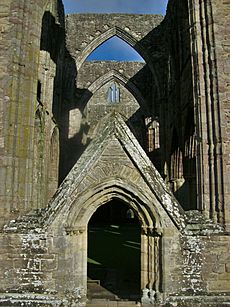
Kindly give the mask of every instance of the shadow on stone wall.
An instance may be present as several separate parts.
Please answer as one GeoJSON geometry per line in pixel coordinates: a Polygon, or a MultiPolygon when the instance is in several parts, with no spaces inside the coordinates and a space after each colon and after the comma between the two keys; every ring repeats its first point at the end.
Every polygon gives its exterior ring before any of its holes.
{"type": "MultiPolygon", "coordinates": [[[[61,135],[60,139],[61,143],[60,176],[60,182],[62,181],[79,158],[89,143],[91,138],[87,136],[90,128],[90,125],[84,115],[84,111],[90,99],[94,94],[87,89],[78,87],[77,80],[78,73],[75,60],[67,49],[65,49],[65,55],[63,73],[63,82],[62,87],[63,95],[61,111],[60,130],[61,135]],[[81,128],[73,135],[69,136],[70,126],[70,113],[77,108],[80,113],[78,120],[81,120],[81,128]]],[[[126,82],[125,87],[130,93],[130,88],[134,85],[144,98],[144,104],[134,95],[140,105],[140,109],[127,120],[127,123],[141,145],[146,149],[146,136],[145,117],[151,116],[155,117],[159,116],[159,106],[161,101],[159,83],[163,84],[158,75],[162,75],[161,71],[156,74],[157,69],[163,69],[162,58],[164,55],[164,50],[161,38],[162,33],[160,25],[150,32],[147,36],[137,43],[134,47],[146,61],[147,64],[136,74],[126,82]]],[[[159,161],[159,153],[150,157],[153,161],[156,157],[159,161]]],[[[157,168],[160,169],[161,162],[157,161],[157,168]]],[[[112,62],[111,67],[112,70],[112,62]]]]}
{"type": "Polygon", "coordinates": [[[62,82],[62,88],[63,96],[61,108],[61,113],[59,121],[60,127],[60,165],[59,172],[60,170],[59,182],[61,183],[66,176],[74,165],[85,149],[89,143],[88,139],[84,145],[82,141],[84,135],[87,135],[90,126],[86,123],[81,124],[79,132],[73,136],[69,137],[70,124],[70,112],[75,109],[79,109],[80,113],[83,115],[84,105],[79,105],[78,101],[79,101],[82,95],[86,95],[93,96],[87,89],[81,89],[77,88],[76,79],[77,81],[77,74],[78,74],[75,60],[72,57],[68,50],[65,47],[64,58],[64,62],[62,82]]]}
{"type": "MultiPolygon", "coordinates": [[[[183,158],[185,161],[185,145],[186,143],[185,120],[186,109],[193,103],[191,94],[184,95],[185,99],[182,101],[182,92],[188,86],[188,94],[191,89],[191,75],[183,75],[181,69],[178,71],[181,62],[185,65],[192,65],[185,59],[189,56],[186,43],[189,44],[188,38],[178,37],[175,30],[178,23],[176,15],[174,18],[165,18],[162,23],[151,31],[133,47],[146,59],[146,65],[127,81],[124,86],[129,91],[132,86],[136,87],[143,97],[144,103],[139,100],[133,95],[139,103],[141,107],[126,121],[130,128],[146,152],[147,152],[146,136],[147,133],[145,121],[147,117],[158,118],[160,129],[160,147],[148,153],[149,157],[163,177],[170,182],[171,178],[170,170],[172,167],[171,163],[170,148],[172,140],[172,127],[177,126],[181,133],[179,137],[178,148],[182,149],[183,158]],[[182,39],[186,46],[183,46],[184,58],[178,58],[179,54],[179,47],[171,44],[174,37],[174,42],[182,39]],[[165,172],[165,164],[170,173],[165,172]],[[144,50],[144,57],[140,50],[144,50]],[[182,103],[184,108],[182,113],[182,103]]],[[[62,181],[79,158],[92,139],[88,136],[90,126],[84,114],[87,105],[94,93],[85,88],[78,87],[77,80],[78,73],[75,60],[71,55],[67,49],[65,49],[65,59],[64,63],[62,88],[63,94],[60,123],[61,133],[60,183],[62,181]],[[74,134],[69,137],[70,125],[70,116],[71,110],[79,109],[80,114],[78,118],[81,122],[79,130],[74,134]]],[[[179,195],[191,185],[189,178],[191,174],[186,174],[184,179],[186,189],[182,189],[176,193],[179,195]]],[[[182,203],[186,203],[185,208],[191,209],[192,205],[190,200],[184,201],[184,195],[179,197],[182,203]]],[[[180,12],[180,19],[185,15],[181,22],[186,25],[186,13],[180,12]]],[[[174,4],[171,4],[169,10],[174,11],[174,4]]],[[[193,187],[189,190],[193,191],[193,187]]]]}
{"type": "Polygon", "coordinates": [[[65,35],[64,24],[57,24],[55,17],[48,11],[46,11],[43,16],[42,23],[41,39],[40,44],[40,50],[47,51],[50,55],[51,59],[57,64],[58,60],[58,57],[63,44],[65,35]]]}
{"type": "MultiPolygon", "coordinates": [[[[40,46],[40,50],[48,52],[52,61],[56,64],[56,69],[54,77],[53,99],[52,106],[52,115],[53,113],[52,121],[59,127],[60,141],[60,151],[59,174],[59,182],[60,184],[78,159],[88,144],[88,141],[84,146],[81,142],[83,135],[87,133],[89,127],[85,124],[81,125],[79,133],[70,138],[68,137],[69,131],[69,114],[72,109],[79,107],[77,103],[83,92],[87,92],[87,89],[78,89],[76,85],[77,70],[75,61],[70,54],[65,45],[65,24],[63,7],[60,1],[57,9],[59,16],[59,22],[58,24],[51,12],[47,11],[43,14],[40,46]]],[[[50,63],[47,63],[47,67],[43,67],[44,70],[48,70],[50,63]]],[[[43,107],[42,101],[40,102],[42,106],[43,107]]]]}
{"type": "Polygon", "coordinates": [[[48,11],[49,5],[43,15],[41,22],[41,34],[37,86],[37,105],[35,115],[34,158],[34,167],[35,171],[34,182],[34,207],[40,208],[46,206],[49,199],[55,192],[58,184],[58,180],[57,176],[58,172],[59,148],[58,132],[57,128],[59,121],[62,92],[61,88],[62,80],[63,55],[65,35],[64,12],[62,3],[60,1],[56,12],[48,11]],[[58,133],[54,143],[52,137],[54,130],[58,133]],[[54,154],[52,152],[54,147],[57,148],[54,154]],[[40,116],[37,116],[39,112],[40,116]]]}

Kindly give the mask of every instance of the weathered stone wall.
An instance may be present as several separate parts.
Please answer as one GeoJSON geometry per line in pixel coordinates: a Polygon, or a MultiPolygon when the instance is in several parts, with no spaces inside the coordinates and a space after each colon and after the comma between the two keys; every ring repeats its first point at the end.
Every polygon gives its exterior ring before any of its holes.
{"type": "MultiPolygon", "coordinates": [[[[34,94],[36,91],[36,79],[33,72],[37,70],[39,56],[39,34],[41,26],[33,21],[28,14],[25,16],[25,9],[33,11],[34,15],[33,19],[38,21],[39,12],[41,13],[44,4],[42,1],[39,5],[27,2],[24,6],[20,1],[4,1],[1,6],[3,13],[1,20],[2,37],[1,44],[2,61],[3,69],[1,69],[2,78],[1,95],[1,114],[2,118],[1,137],[1,154],[2,158],[1,169],[1,185],[2,189],[1,194],[1,216],[5,218],[10,215],[12,216],[17,215],[17,211],[24,211],[29,209],[32,201],[31,196],[31,188],[28,192],[29,185],[32,186],[33,179],[32,170],[33,152],[32,147],[33,131],[31,123],[32,115],[34,111],[35,101],[34,94]],[[34,4],[38,8],[34,11],[34,4]]],[[[0,222],[3,224],[4,220],[0,222]]]]}
{"type": "Polygon", "coordinates": [[[228,164],[226,155],[225,146],[228,146],[226,140],[227,123],[224,110],[226,105],[226,95],[228,88],[226,81],[227,74],[223,64],[227,57],[228,52],[224,46],[226,37],[224,33],[228,31],[227,18],[222,18],[229,15],[229,3],[224,1],[194,1],[194,3],[189,3],[189,15],[192,26],[190,31],[191,41],[192,63],[194,97],[195,117],[196,128],[195,129],[197,144],[197,180],[198,202],[199,208],[204,211],[207,216],[220,223],[224,223],[228,228],[229,220],[229,211],[227,201],[225,205],[225,196],[228,200],[228,193],[226,190],[228,186],[228,164]]]}
{"type": "MultiPolygon", "coordinates": [[[[72,298],[75,302],[85,300],[85,285],[82,281],[85,269],[82,249],[86,241],[84,228],[64,236],[56,228],[50,236],[46,233],[14,234],[7,233],[1,237],[1,262],[5,264],[1,268],[1,294],[1,301],[12,302],[17,306],[17,300],[24,303],[42,303],[46,306],[64,303],[70,303],[72,298]],[[78,295],[83,296],[80,300],[78,295]]],[[[164,233],[162,249],[163,263],[162,274],[160,284],[161,293],[158,293],[158,300],[164,300],[173,303],[174,301],[183,306],[197,305],[202,307],[203,302],[210,303],[214,306],[222,306],[229,301],[229,268],[229,241],[228,237],[215,233],[208,238],[203,236],[185,235],[179,240],[178,235],[171,230],[164,233]]],[[[61,219],[57,221],[60,225],[61,219]]]]}
{"type": "Polygon", "coordinates": [[[9,232],[1,236],[1,263],[5,265],[1,267],[1,290],[0,298],[1,306],[24,306],[21,304],[36,306],[63,306],[63,304],[67,304],[71,305],[72,299],[76,304],[80,299],[81,294],[85,298],[82,292],[83,287],[78,284],[81,279],[79,275],[79,270],[82,264],[78,262],[80,258],[77,252],[83,246],[79,245],[81,241],[78,236],[64,236],[59,233],[51,234],[44,232],[40,229],[40,233],[33,231],[18,234],[10,233],[9,232]]]}
{"type": "Polygon", "coordinates": [[[230,261],[229,236],[227,235],[219,235],[217,236],[215,235],[209,238],[202,238],[206,248],[203,257],[206,263],[206,260],[210,269],[207,271],[203,265],[202,273],[202,277],[204,281],[207,285],[207,289],[212,293],[221,293],[230,292],[230,274],[229,265],[230,261]]]}
{"type": "Polygon", "coordinates": [[[225,23],[229,14],[229,2],[220,3],[216,1],[208,2],[169,1],[166,17],[156,30],[151,32],[152,40],[152,48],[149,49],[154,63],[156,54],[161,65],[155,65],[155,73],[160,81],[160,95],[155,101],[155,111],[160,105],[160,111],[154,113],[160,115],[161,163],[161,172],[180,202],[186,210],[197,208],[216,221],[228,225],[229,212],[225,203],[225,198],[228,194],[228,174],[227,176],[228,165],[225,147],[228,146],[226,130],[228,126],[227,117],[227,71],[228,64],[222,64],[228,62],[228,50],[226,46],[228,28],[225,23]],[[161,34],[158,47],[155,42],[159,40],[159,34],[161,34]]]}
{"type": "MultiPolygon", "coordinates": [[[[117,197],[129,204],[138,215],[142,228],[142,262],[140,272],[142,278],[141,289],[152,286],[157,292],[158,299],[161,299],[161,293],[178,293],[182,276],[182,263],[179,232],[184,226],[183,212],[174,198],[170,199],[170,193],[167,189],[162,179],[153,166],[140,146],[133,147],[132,143],[136,141],[121,116],[111,116],[104,120],[96,136],[83,154],[78,163],[71,171],[59,189],[50,207],[39,214],[32,216],[25,217],[17,221],[12,221],[6,228],[1,240],[3,245],[2,260],[6,264],[2,271],[2,276],[9,275],[9,284],[2,283],[2,292],[26,292],[28,299],[33,300],[35,295],[46,295],[46,300],[60,301],[65,299],[69,304],[72,295],[75,303],[79,300],[78,296],[79,292],[84,303],[87,288],[87,222],[95,210],[102,204],[107,203],[110,198],[117,197]],[[156,195],[160,189],[161,193],[161,200],[157,199],[156,195]],[[154,264],[151,269],[149,269],[149,261],[154,264]],[[146,177],[152,178],[147,185],[146,177]],[[138,210],[141,203],[144,208],[138,210]],[[158,267],[164,262],[163,268],[158,267]],[[10,241],[5,241],[8,235],[10,241]],[[142,171],[146,169],[146,175],[142,171]]],[[[22,294],[19,298],[24,301],[22,294]]]]}
{"type": "MultiPolygon", "coordinates": [[[[45,139],[48,138],[47,133],[43,131],[43,135],[36,141],[36,121],[35,116],[37,104],[38,70],[40,58],[40,41],[42,25],[42,18],[46,9],[53,16],[57,15],[57,4],[53,5],[53,12],[50,11],[51,3],[46,7],[46,1],[1,1],[1,16],[0,20],[1,36],[1,127],[0,131],[1,135],[1,169],[0,173],[1,179],[1,203],[0,207],[1,217],[0,225],[2,226],[9,218],[13,218],[17,216],[39,206],[44,206],[44,199],[38,203],[36,202],[38,190],[36,183],[37,177],[46,170],[34,167],[34,160],[39,158],[40,152],[35,154],[36,142],[40,142],[41,138],[45,139]]],[[[51,112],[47,113],[44,110],[43,115],[44,121],[49,122],[52,116],[51,112]]],[[[52,86],[47,91],[47,100],[52,104],[52,86]]],[[[44,186],[38,192],[47,195],[44,186]]],[[[47,150],[43,159],[44,161],[47,156],[47,150]]]]}
{"type": "Polygon", "coordinates": [[[158,103],[160,111],[158,111],[160,128],[161,166],[161,172],[167,183],[178,199],[185,210],[193,209],[197,209],[196,190],[196,153],[195,126],[194,122],[195,120],[193,102],[193,92],[190,41],[190,28],[188,12],[186,1],[169,1],[167,10],[167,14],[158,31],[162,35],[161,40],[162,42],[160,47],[161,53],[160,61],[161,65],[156,67],[157,71],[157,75],[160,79],[161,89],[160,101],[158,103]]]}
{"type": "MultiPolygon", "coordinates": [[[[128,81],[133,79],[142,70],[146,63],[138,62],[127,62],[123,61],[119,62],[113,61],[85,61],[82,65],[78,73],[76,83],[79,89],[86,89],[97,80],[102,77],[106,75],[112,71],[117,72],[122,76],[128,81]]],[[[136,86],[141,88],[143,85],[136,82],[136,86]]]]}
{"type": "Polygon", "coordinates": [[[34,184],[35,197],[34,202],[35,208],[40,208],[46,206],[48,200],[52,197],[58,186],[59,152],[59,122],[62,93],[61,87],[62,81],[62,74],[64,51],[64,13],[61,3],[56,3],[55,6],[48,6],[42,17],[42,23],[40,43],[39,61],[37,87],[37,103],[35,117],[35,162],[34,166],[37,173],[34,184]]]}

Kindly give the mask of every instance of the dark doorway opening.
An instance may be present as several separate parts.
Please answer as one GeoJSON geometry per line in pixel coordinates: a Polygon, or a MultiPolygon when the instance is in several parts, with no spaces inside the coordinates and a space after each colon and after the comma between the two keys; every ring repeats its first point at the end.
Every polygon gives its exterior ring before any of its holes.
{"type": "Polygon", "coordinates": [[[133,210],[124,203],[117,199],[115,199],[100,207],[94,214],[89,222],[88,229],[88,299],[98,298],[111,299],[111,300],[118,299],[137,300],[140,296],[140,273],[141,269],[140,256],[141,247],[140,236],[141,232],[139,222],[133,210]]]}

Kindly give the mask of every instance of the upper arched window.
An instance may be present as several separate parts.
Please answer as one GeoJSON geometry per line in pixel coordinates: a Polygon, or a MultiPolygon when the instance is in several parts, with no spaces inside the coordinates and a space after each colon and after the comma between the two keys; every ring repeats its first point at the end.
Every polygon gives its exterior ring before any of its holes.
{"type": "Polygon", "coordinates": [[[119,103],[120,101],[120,89],[119,85],[115,82],[109,87],[107,94],[107,101],[110,103],[119,103]]]}

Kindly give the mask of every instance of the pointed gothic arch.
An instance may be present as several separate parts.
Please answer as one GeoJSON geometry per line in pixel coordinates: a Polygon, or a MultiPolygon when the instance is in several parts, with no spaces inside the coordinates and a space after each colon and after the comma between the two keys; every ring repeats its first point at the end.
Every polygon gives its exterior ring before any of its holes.
{"type": "Polygon", "coordinates": [[[138,43],[135,38],[130,35],[129,33],[122,29],[116,26],[114,27],[109,29],[105,32],[99,36],[97,37],[88,44],[83,51],[78,57],[76,63],[77,61],[77,66],[78,70],[79,70],[81,66],[88,56],[98,47],[106,41],[114,36],[118,37],[124,41],[136,50],[143,58],[146,62],[146,58],[150,60],[145,51],[142,50],[141,46],[138,46],[138,43]]]}
{"type": "Polygon", "coordinates": [[[91,217],[98,208],[104,204],[115,198],[122,200],[130,206],[136,214],[139,220],[142,227],[152,229],[161,229],[162,227],[163,220],[160,213],[156,207],[151,204],[152,202],[151,196],[147,192],[144,194],[139,187],[128,180],[128,179],[124,181],[122,178],[111,178],[110,180],[106,179],[103,183],[102,181],[99,185],[93,187],[87,192],[79,195],[78,199],[73,201],[70,206],[66,227],[69,229],[75,229],[76,225],[81,225],[83,226],[88,223],[91,217]]]}
{"type": "MultiPolygon", "coordinates": [[[[166,225],[162,227],[161,223],[163,220],[156,207],[151,207],[151,196],[139,191],[137,186],[128,181],[116,180],[112,179],[109,181],[105,181],[93,189],[93,197],[91,193],[84,193],[81,197],[77,199],[77,206],[75,202],[72,205],[67,219],[70,224],[66,225],[66,232],[71,234],[72,233],[85,232],[85,228],[92,216],[98,208],[108,203],[112,200],[117,199],[123,202],[134,211],[139,220],[141,228],[141,267],[140,274],[141,278],[140,283],[140,291],[145,288],[153,289],[158,293],[160,290],[162,282],[162,276],[158,266],[162,256],[159,249],[156,248],[159,244],[162,235],[163,229],[166,225]],[[154,264],[146,270],[146,263],[154,264]]],[[[87,257],[84,256],[83,263],[85,260],[84,267],[86,267],[87,257]]],[[[89,240],[86,236],[85,241],[89,240]]]]}
{"type": "Polygon", "coordinates": [[[37,232],[47,238],[47,249],[50,254],[54,255],[58,265],[55,269],[55,276],[63,276],[55,280],[55,290],[70,294],[77,289],[82,296],[82,300],[86,300],[87,284],[87,229],[89,220],[97,208],[115,198],[124,202],[135,211],[141,223],[141,277],[140,290],[143,290],[143,299],[148,303],[155,302],[155,297],[161,296],[162,293],[169,291],[169,287],[165,282],[167,275],[174,272],[169,263],[173,260],[178,261],[178,245],[180,233],[185,228],[186,224],[184,212],[165,184],[163,180],[130,130],[121,115],[117,113],[108,115],[102,119],[101,130],[88,146],[81,157],[60,186],[47,208],[42,211],[40,216],[31,222],[31,215],[26,221],[28,229],[33,231],[35,226],[37,232]],[[118,160],[111,163],[111,150],[117,153],[118,160]],[[172,241],[175,248],[171,249],[172,241]]]}
{"type": "Polygon", "coordinates": [[[121,84],[134,96],[137,101],[145,111],[147,115],[149,112],[143,96],[135,84],[130,80],[123,74],[122,74],[116,70],[113,69],[107,73],[97,79],[88,87],[88,91],[85,92],[79,102],[79,105],[85,105],[95,92],[107,83],[113,80],[116,81],[121,84]]]}
{"type": "Polygon", "coordinates": [[[97,37],[89,43],[81,53],[76,60],[77,69],[79,70],[86,59],[94,50],[102,44],[109,39],[114,36],[118,37],[124,41],[137,51],[142,57],[145,61],[146,63],[149,67],[153,75],[154,80],[157,88],[157,94],[160,95],[160,88],[157,76],[152,62],[151,57],[146,50],[141,44],[141,43],[136,40],[131,34],[124,30],[119,27],[115,26],[116,27],[111,28],[97,37]]]}
{"type": "Polygon", "coordinates": [[[126,62],[137,62],[141,63],[146,64],[144,60],[141,56],[136,50],[123,40],[116,35],[110,38],[104,42],[100,45],[93,51],[90,54],[86,59],[86,62],[102,61],[106,61],[126,62]]]}
{"type": "Polygon", "coordinates": [[[161,212],[154,203],[151,195],[147,192],[142,191],[138,186],[132,183],[127,180],[125,181],[120,178],[111,178],[111,180],[106,180],[84,192],[75,199],[74,192],[71,197],[66,199],[65,208],[60,207],[53,218],[48,227],[51,231],[56,228],[59,223],[60,216],[62,216],[62,226],[65,230],[67,241],[72,241],[74,236],[77,244],[82,247],[78,252],[78,260],[81,264],[81,284],[87,289],[87,248],[83,248],[87,245],[88,238],[87,234],[88,222],[97,209],[115,199],[122,201],[134,211],[139,220],[141,228],[141,268],[140,273],[141,277],[140,286],[140,291],[147,288],[158,293],[162,290],[163,278],[162,271],[159,266],[162,261],[162,253],[160,249],[163,231],[169,226],[165,222],[161,212]]]}
{"type": "Polygon", "coordinates": [[[167,250],[163,252],[162,245],[170,242],[172,235],[177,243],[179,233],[186,225],[184,212],[171,193],[167,188],[163,180],[126,124],[122,116],[118,114],[108,114],[102,121],[100,131],[88,146],[81,157],[74,166],[57,191],[50,203],[42,218],[43,227],[52,237],[55,232],[57,235],[52,248],[58,256],[61,262],[65,263],[65,287],[72,287],[73,284],[87,294],[87,233],[88,223],[91,217],[98,208],[116,198],[127,204],[138,216],[141,226],[141,281],[140,286],[144,296],[149,301],[156,299],[150,293],[157,295],[164,291],[164,282],[167,272],[166,267],[160,265],[169,261],[165,255],[171,251],[167,250]],[[111,151],[116,151],[120,157],[117,163],[111,163],[111,151]],[[61,241],[68,246],[63,255],[61,241]]]}

